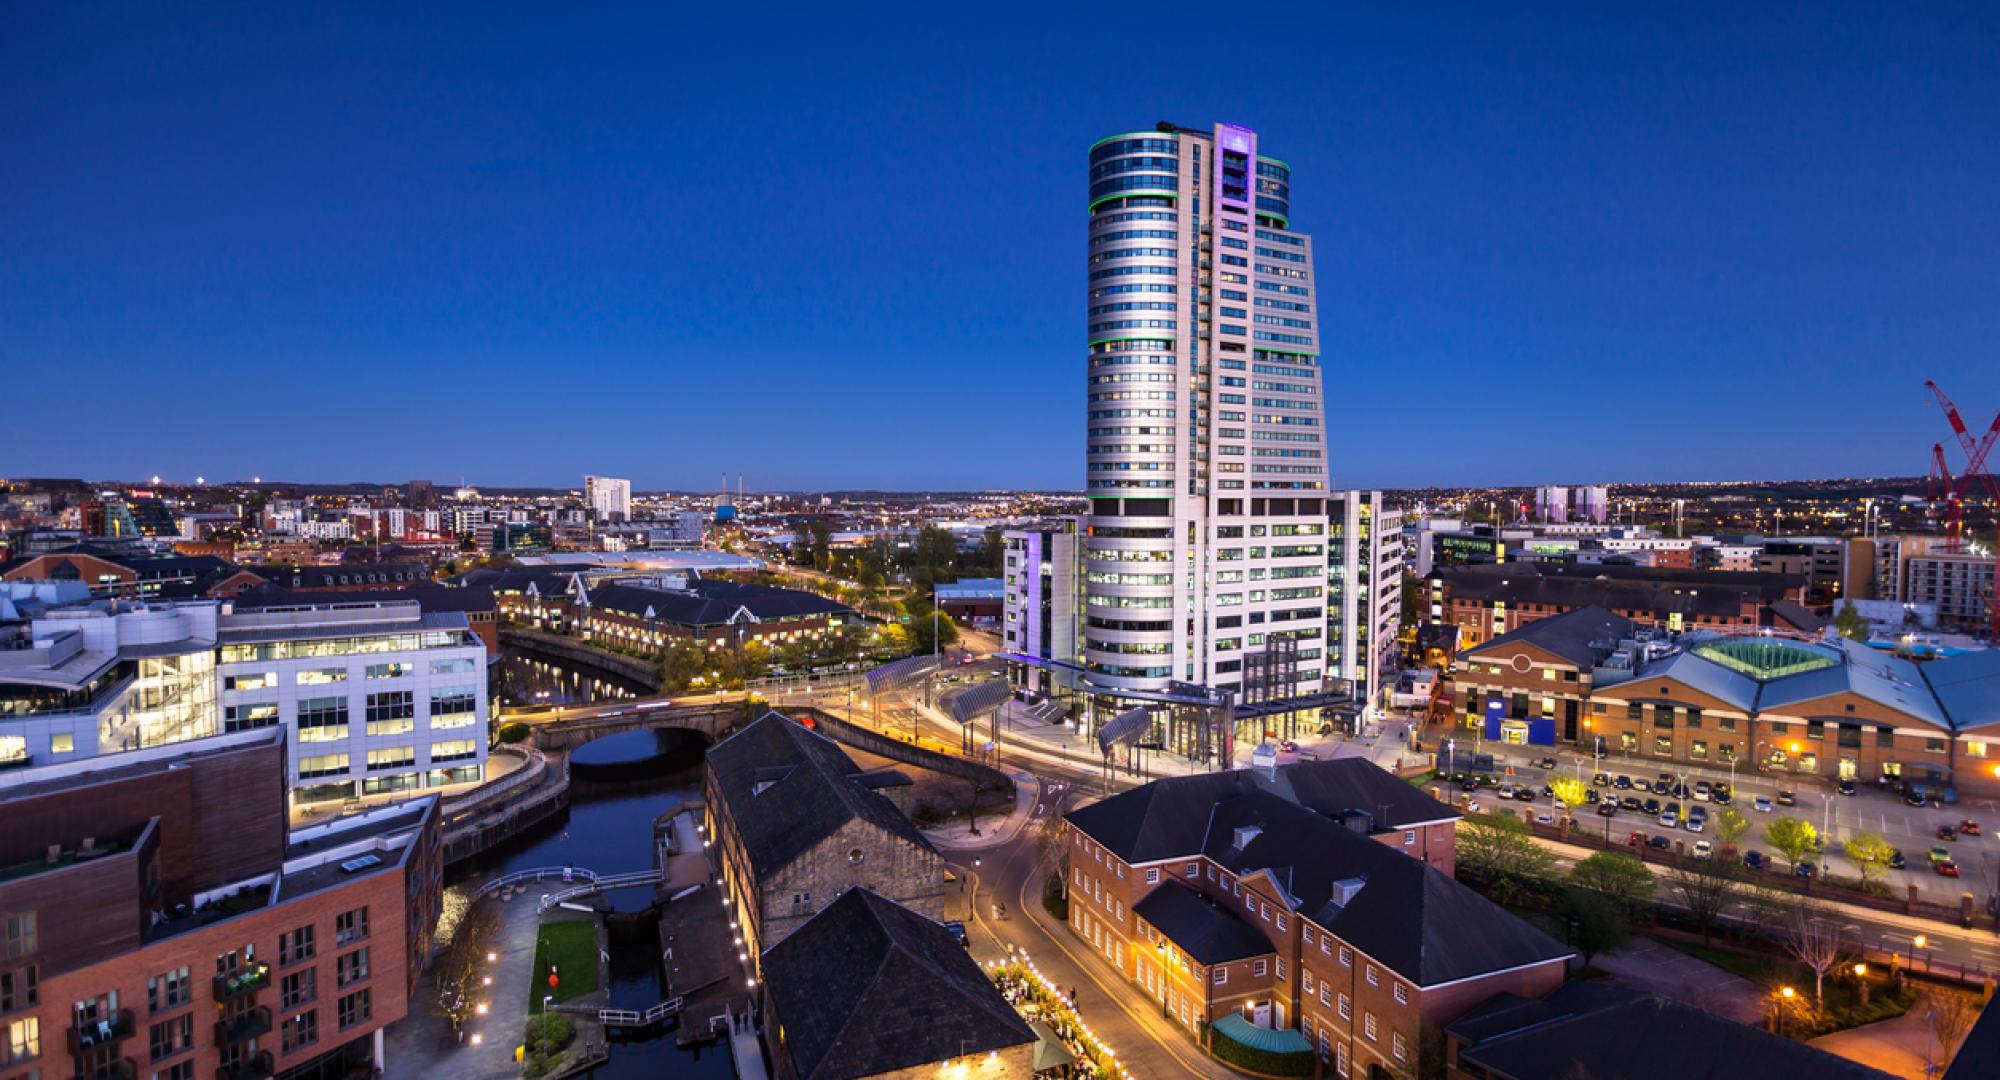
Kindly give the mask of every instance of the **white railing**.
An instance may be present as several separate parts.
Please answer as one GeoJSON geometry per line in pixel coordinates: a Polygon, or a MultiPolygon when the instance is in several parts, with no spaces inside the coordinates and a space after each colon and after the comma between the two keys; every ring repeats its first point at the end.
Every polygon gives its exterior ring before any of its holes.
{"type": "Polygon", "coordinates": [[[612,889],[658,884],[662,880],[660,870],[648,870],[615,875],[594,875],[585,883],[547,895],[538,903],[538,912],[545,913],[565,902],[612,889]]]}
{"type": "Polygon", "coordinates": [[[471,899],[476,900],[509,886],[553,879],[564,880],[567,873],[569,881],[595,882],[601,879],[594,871],[582,868],[541,867],[513,872],[483,883],[473,893],[471,899]]]}
{"type": "Polygon", "coordinates": [[[603,1026],[626,1028],[651,1026],[679,1013],[683,1003],[683,997],[676,997],[659,1003],[642,1012],[623,1009],[595,1008],[585,1005],[553,1005],[555,1011],[592,1016],[603,1026]]]}

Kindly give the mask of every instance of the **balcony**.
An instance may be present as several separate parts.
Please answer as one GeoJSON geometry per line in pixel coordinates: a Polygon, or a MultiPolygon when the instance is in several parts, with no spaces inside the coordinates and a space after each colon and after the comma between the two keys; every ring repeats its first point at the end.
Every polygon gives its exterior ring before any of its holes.
{"type": "Polygon", "coordinates": [[[270,965],[266,963],[255,963],[234,972],[216,975],[213,980],[213,996],[219,1002],[240,994],[253,993],[269,985],[270,979],[270,965]]]}
{"type": "Polygon", "coordinates": [[[259,1007],[244,1012],[231,1019],[218,1021],[215,1026],[215,1040],[218,1046],[225,1046],[247,1040],[272,1031],[272,1015],[269,1007],[259,1007]]]}
{"type": "Polygon", "coordinates": [[[222,1065],[216,1071],[216,1080],[263,1080],[273,1075],[273,1059],[270,1051],[260,1051],[233,1065],[222,1065]]]}
{"type": "Polygon", "coordinates": [[[77,1018],[68,1030],[69,1049],[73,1056],[80,1056],[91,1049],[108,1045],[131,1036],[135,1030],[134,1013],[129,1009],[120,1009],[114,1015],[87,1019],[77,1018]]]}
{"type": "Polygon", "coordinates": [[[86,1065],[80,1061],[74,1074],[75,1080],[135,1080],[138,1075],[138,1068],[134,1059],[128,1057],[86,1065]]]}

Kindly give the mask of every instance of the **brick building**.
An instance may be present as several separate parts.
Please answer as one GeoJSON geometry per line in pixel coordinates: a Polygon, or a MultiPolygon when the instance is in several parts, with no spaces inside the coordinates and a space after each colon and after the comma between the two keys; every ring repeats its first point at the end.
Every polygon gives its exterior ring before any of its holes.
{"type": "Polygon", "coordinates": [[[1807,578],[1791,574],[1630,566],[1541,563],[1504,563],[1436,568],[1428,584],[1430,621],[1459,627],[1463,646],[1473,646],[1538,620],[1583,607],[1598,607],[1639,623],[1677,632],[1698,629],[1748,629],[1767,626],[1812,633],[1826,624],[1803,606],[1807,578]]]}
{"type": "Polygon", "coordinates": [[[1190,1035],[1223,1038],[1252,1027],[1290,1035],[1276,1041],[1316,1052],[1335,1076],[1415,1073],[1424,1023],[1444,1023],[1496,993],[1544,994],[1562,984],[1568,952],[1556,942],[1456,882],[1446,871],[1455,816],[1449,809],[1365,762],[1348,760],[1165,779],[1073,811],[1065,817],[1070,930],[1190,1035]],[[1373,770],[1408,796],[1362,809],[1331,796],[1357,794],[1355,766],[1373,770]],[[1431,859],[1411,857],[1428,829],[1431,859]],[[1376,828],[1414,815],[1407,828],[1376,828]]]}
{"type": "Polygon", "coordinates": [[[203,588],[226,575],[230,569],[222,559],[204,555],[157,554],[117,551],[102,546],[77,544],[44,554],[21,558],[0,566],[0,581],[78,581],[88,586],[94,595],[122,599],[188,597],[200,595],[203,588]]]}
{"type": "Polygon", "coordinates": [[[706,757],[704,777],[707,834],[718,851],[724,893],[739,913],[748,951],[755,956],[779,943],[848,888],[864,886],[934,920],[943,917],[943,860],[926,838],[877,788],[878,783],[902,779],[897,773],[863,773],[837,744],[774,711],[711,747],[706,757]]]}
{"type": "Polygon", "coordinates": [[[774,1033],[772,1052],[778,1080],[929,1080],[940,1076],[978,1080],[1033,1077],[1037,1037],[946,927],[864,887],[848,889],[763,955],[765,1031],[774,1033]]]}
{"type": "Polygon", "coordinates": [[[727,644],[756,642],[775,647],[789,640],[818,637],[859,618],[850,608],[810,592],[708,579],[667,576],[648,584],[605,583],[587,587],[575,603],[577,625],[584,639],[653,652],[674,639],[692,640],[712,648],[727,644]]]}
{"type": "Polygon", "coordinates": [[[1772,635],[1705,632],[1670,635],[1595,607],[1535,622],[1461,653],[1454,678],[1462,705],[1458,723],[1504,743],[1574,744],[1612,760],[1678,762],[1894,783],[1954,783],[1963,791],[2000,794],[2000,655],[1987,651],[1918,663],[1842,638],[1815,640],[1772,635]]]}
{"type": "Polygon", "coordinates": [[[0,863],[16,867],[0,885],[7,951],[0,961],[0,1076],[288,1078],[336,1077],[383,1062],[381,1030],[404,1015],[430,946],[441,897],[440,827],[430,798],[286,835],[283,733],[260,730],[31,771],[0,795],[0,812],[10,824],[0,840],[0,863]]]}

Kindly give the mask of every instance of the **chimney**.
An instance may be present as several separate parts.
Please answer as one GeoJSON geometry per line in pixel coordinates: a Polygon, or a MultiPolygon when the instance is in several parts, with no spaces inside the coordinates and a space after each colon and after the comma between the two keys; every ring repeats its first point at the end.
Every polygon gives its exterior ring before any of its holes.
{"type": "Polygon", "coordinates": [[[1268,743],[1263,743],[1253,749],[1251,757],[1251,769],[1268,780],[1274,779],[1277,765],[1277,747],[1268,743]]]}
{"type": "Polygon", "coordinates": [[[1234,829],[1233,840],[1233,850],[1240,851],[1245,848],[1263,832],[1260,826],[1241,826],[1234,829]]]}
{"type": "Polygon", "coordinates": [[[1329,901],[1337,907],[1344,908],[1354,899],[1365,885],[1365,878],[1348,878],[1335,881],[1331,887],[1329,901]]]}

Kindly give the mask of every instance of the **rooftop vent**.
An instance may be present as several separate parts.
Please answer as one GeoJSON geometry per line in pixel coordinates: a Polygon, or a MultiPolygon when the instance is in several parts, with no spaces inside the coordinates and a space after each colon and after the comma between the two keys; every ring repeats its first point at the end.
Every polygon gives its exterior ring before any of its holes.
{"type": "Polygon", "coordinates": [[[340,868],[344,873],[355,874],[373,868],[382,864],[382,860],[378,855],[368,854],[341,863],[340,868]]]}
{"type": "Polygon", "coordinates": [[[1239,851],[1245,848],[1263,832],[1260,826],[1242,826],[1234,829],[1233,840],[1233,849],[1239,851]]]}
{"type": "Polygon", "coordinates": [[[1343,908],[1352,902],[1367,882],[1362,878],[1349,878],[1336,881],[1330,887],[1330,902],[1336,906],[1343,908]]]}

